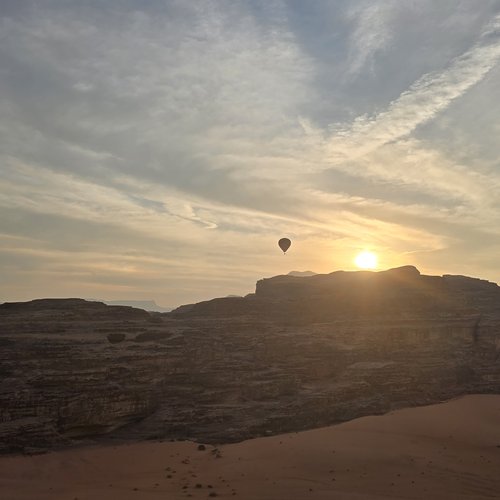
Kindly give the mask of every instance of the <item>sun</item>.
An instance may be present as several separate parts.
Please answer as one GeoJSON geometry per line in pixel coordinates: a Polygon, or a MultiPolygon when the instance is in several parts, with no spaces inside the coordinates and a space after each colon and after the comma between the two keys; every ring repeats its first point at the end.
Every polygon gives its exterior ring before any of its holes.
{"type": "Polygon", "coordinates": [[[354,262],[356,266],[362,269],[375,269],[377,266],[377,256],[375,253],[368,251],[364,251],[355,256],[354,262]]]}

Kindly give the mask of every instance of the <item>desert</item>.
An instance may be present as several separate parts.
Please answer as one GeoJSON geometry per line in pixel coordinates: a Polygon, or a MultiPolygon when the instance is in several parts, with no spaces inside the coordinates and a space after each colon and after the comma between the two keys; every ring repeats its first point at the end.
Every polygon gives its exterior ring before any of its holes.
{"type": "Polygon", "coordinates": [[[227,498],[254,500],[353,499],[500,499],[500,401],[500,0],[146,0],[0,0],[0,500],[50,500],[227,498]]]}
{"type": "Polygon", "coordinates": [[[410,265],[381,272],[336,272],[326,275],[274,277],[257,282],[255,293],[183,306],[166,314],[78,299],[46,299],[0,305],[2,379],[0,384],[2,473],[1,492],[10,499],[170,498],[232,496],[243,498],[430,498],[498,498],[500,487],[496,473],[500,465],[500,407],[499,320],[500,289],[495,283],[463,276],[426,276],[410,265]]]}
{"type": "Polygon", "coordinates": [[[112,500],[209,498],[214,497],[250,500],[331,499],[482,499],[500,498],[500,395],[469,395],[445,403],[395,411],[382,416],[360,418],[343,424],[307,431],[253,439],[234,444],[201,446],[193,442],[153,442],[83,447],[33,456],[0,457],[0,489],[3,498],[11,500],[112,500]]]}

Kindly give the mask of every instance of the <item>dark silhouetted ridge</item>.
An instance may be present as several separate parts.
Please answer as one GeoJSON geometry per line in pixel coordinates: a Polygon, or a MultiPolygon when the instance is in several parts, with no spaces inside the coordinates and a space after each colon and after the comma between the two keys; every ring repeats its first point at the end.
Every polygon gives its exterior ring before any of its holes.
{"type": "Polygon", "coordinates": [[[307,276],[282,275],[257,281],[255,293],[243,298],[221,298],[181,307],[171,312],[175,316],[230,316],[247,315],[281,321],[285,319],[313,322],[328,321],[339,318],[350,318],[378,316],[397,316],[419,315],[425,312],[444,315],[450,315],[468,308],[471,313],[478,313],[500,306],[500,289],[494,282],[461,276],[423,276],[415,266],[405,266],[379,272],[365,271],[347,272],[343,271],[307,276]]]}
{"type": "Polygon", "coordinates": [[[19,315],[38,312],[43,315],[52,317],[63,316],[67,318],[71,316],[82,319],[94,319],[120,318],[124,319],[131,318],[142,318],[149,317],[149,314],[144,310],[128,306],[109,306],[101,302],[84,300],[79,298],[46,298],[23,302],[6,302],[0,305],[0,316],[16,314],[19,315]]]}

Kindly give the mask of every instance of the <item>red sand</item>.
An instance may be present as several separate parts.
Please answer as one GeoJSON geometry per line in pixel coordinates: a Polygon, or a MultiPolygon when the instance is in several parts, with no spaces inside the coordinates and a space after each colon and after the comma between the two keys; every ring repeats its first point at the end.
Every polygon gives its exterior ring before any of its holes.
{"type": "Polygon", "coordinates": [[[213,497],[255,500],[328,499],[483,499],[500,498],[500,395],[473,395],[437,405],[396,411],[385,416],[361,418],[341,425],[304,432],[251,440],[237,444],[219,446],[221,457],[217,458],[211,445],[204,451],[198,451],[197,444],[189,442],[152,442],[115,446],[86,447],[30,457],[0,457],[0,499],[5,500],[73,500],[204,499],[213,497]]]}

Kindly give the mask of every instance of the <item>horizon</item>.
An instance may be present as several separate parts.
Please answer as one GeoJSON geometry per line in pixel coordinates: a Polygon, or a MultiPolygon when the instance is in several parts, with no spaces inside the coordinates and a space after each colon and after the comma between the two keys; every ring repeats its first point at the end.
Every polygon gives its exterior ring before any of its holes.
{"type": "MultiPolygon", "coordinates": [[[[204,298],[195,302],[190,303],[168,304],[160,304],[155,298],[129,299],[101,298],[89,297],[63,296],[59,297],[53,296],[35,297],[21,301],[0,301],[0,305],[9,302],[29,302],[35,300],[81,299],[91,302],[103,302],[109,305],[123,305],[128,302],[147,303],[149,302],[161,309],[167,309],[172,310],[184,305],[193,304],[221,298],[237,297],[242,298],[249,294],[255,293],[255,286],[258,282],[254,282],[253,290],[239,295],[229,294],[204,298]]],[[[498,282],[494,282],[483,277],[468,276],[461,274],[455,274],[445,273],[438,275],[429,275],[422,272],[415,266],[409,264],[393,268],[381,269],[350,269],[348,270],[340,269],[324,273],[319,273],[309,270],[302,271],[292,270],[287,273],[273,276],[260,277],[257,281],[274,278],[280,276],[292,276],[306,278],[313,276],[333,274],[341,272],[350,273],[364,272],[375,273],[385,272],[407,267],[414,267],[423,276],[437,276],[441,277],[448,276],[462,276],[468,278],[477,279],[490,282],[499,286],[498,282]],[[292,273],[314,273],[311,275],[297,276],[292,273]]],[[[140,308],[139,305],[126,304],[131,306],[140,308]]]]}
{"type": "Polygon", "coordinates": [[[15,302],[44,297],[97,297],[106,301],[153,300],[162,307],[172,307],[226,295],[246,295],[262,277],[286,274],[292,269],[311,269],[322,275],[334,269],[356,270],[355,257],[366,250],[378,257],[377,271],[411,264],[429,275],[458,274],[500,283],[500,172],[498,134],[500,127],[500,0],[486,0],[480,3],[420,0],[407,5],[391,0],[318,1],[311,5],[293,0],[194,2],[152,0],[146,3],[110,0],[104,4],[90,0],[80,2],[7,0],[0,4],[0,174],[0,302],[15,302]],[[277,244],[282,236],[293,242],[284,257],[277,244]]]}

